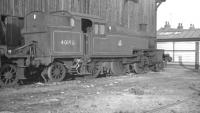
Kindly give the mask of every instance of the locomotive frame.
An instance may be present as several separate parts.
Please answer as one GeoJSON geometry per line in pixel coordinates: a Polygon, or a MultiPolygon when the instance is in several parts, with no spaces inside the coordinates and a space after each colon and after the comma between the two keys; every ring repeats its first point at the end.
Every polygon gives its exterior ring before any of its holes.
{"type": "Polygon", "coordinates": [[[164,68],[163,58],[164,50],[155,49],[155,37],[143,33],[128,31],[128,29],[122,30],[122,28],[108,24],[103,18],[87,15],[85,14],[71,13],[67,11],[59,11],[47,13],[37,11],[33,11],[26,15],[24,24],[24,28],[21,32],[25,40],[25,45],[16,49],[10,50],[5,46],[0,47],[0,55],[3,60],[0,60],[1,64],[0,79],[0,85],[7,86],[15,85],[20,80],[28,78],[32,75],[30,74],[27,78],[25,75],[26,70],[31,71],[30,68],[34,67],[39,70],[42,70],[41,75],[45,82],[49,81],[58,82],[71,75],[75,76],[78,75],[90,75],[94,77],[97,77],[101,75],[119,75],[134,72],[138,74],[148,72],[149,70],[158,71],[164,68]]]}

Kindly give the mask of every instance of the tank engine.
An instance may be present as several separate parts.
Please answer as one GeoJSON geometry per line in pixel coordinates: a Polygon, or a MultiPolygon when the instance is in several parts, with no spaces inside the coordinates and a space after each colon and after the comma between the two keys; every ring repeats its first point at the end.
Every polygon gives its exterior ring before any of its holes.
{"type": "Polygon", "coordinates": [[[25,42],[23,46],[13,49],[8,49],[5,47],[1,47],[1,59],[4,55],[7,60],[1,63],[0,81],[1,85],[15,85],[19,80],[27,78],[24,75],[25,70],[31,67],[42,69],[41,75],[45,81],[52,81],[57,82],[62,80],[70,75],[76,76],[77,75],[89,75],[95,77],[102,75],[118,75],[135,72],[136,73],[144,73],[150,70],[157,71],[163,69],[163,57],[164,51],[162,50],[155,49],[155,37],[152,37],[143,33],[133,32],[130,30],[115,26],[108,23],[102,18],[83,14],[74,13],[70,13],[66,11],[59,11],[47,13],[37,11],[33,11],[26,15],[24,23],[24,27],[21,32],[25,42]]]}

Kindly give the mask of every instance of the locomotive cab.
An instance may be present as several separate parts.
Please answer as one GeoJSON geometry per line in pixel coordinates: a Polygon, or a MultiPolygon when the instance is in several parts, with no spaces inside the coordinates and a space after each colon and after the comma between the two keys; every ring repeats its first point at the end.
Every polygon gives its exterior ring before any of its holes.
{"type": "Polygon", "coordinates": [[[75,16],[76,19],[81,21],[81,31],[83,39],[83,56],[89,57],[93,57],[93,50],[94,44],[93,46],[94,37],[97,36],[105,37],[105,29],[106,21],[101,18],[97,16],[92,16],[84,14],[75,13],[71,13],[75,16]]]}

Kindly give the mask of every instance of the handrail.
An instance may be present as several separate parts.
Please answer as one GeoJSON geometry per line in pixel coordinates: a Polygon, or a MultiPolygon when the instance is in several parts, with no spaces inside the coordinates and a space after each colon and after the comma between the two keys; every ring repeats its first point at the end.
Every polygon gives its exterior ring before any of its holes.
{"type": "Polygon", "coordinates": [[[71,16],[73,16],[69,11],[65,10],[59,10],[55,11],[52,11],[48,13],[53,14],[54,14],[58,12],[63,12],[69,14],[71,16]]]}
{"type": "Polygon", "coordinates": [[[39,12],[44,14],[46,12],[40,11],[30,11],[30,12],[26,14],[26,17],[31,14],[35,12],[39,12]]]}

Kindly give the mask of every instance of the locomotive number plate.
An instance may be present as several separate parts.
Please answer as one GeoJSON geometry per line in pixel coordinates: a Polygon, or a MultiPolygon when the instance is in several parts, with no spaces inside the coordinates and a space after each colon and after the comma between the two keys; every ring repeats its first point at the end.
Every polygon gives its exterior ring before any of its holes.
{"type": "Polygon", "coordinates": [[[61,40],[61,45],[68,46],[75,46],[75,40],[61,40]]]}
{"type": "Polygon", "coordinates": [[[55,53],[66,54],[66,55],[69,54],[71,55],[76,54],[81,54],[82,52],[81,37],[81,33],[77,32],[63,31],[54,31],[53,34],[53,49],[55,53]]]}

